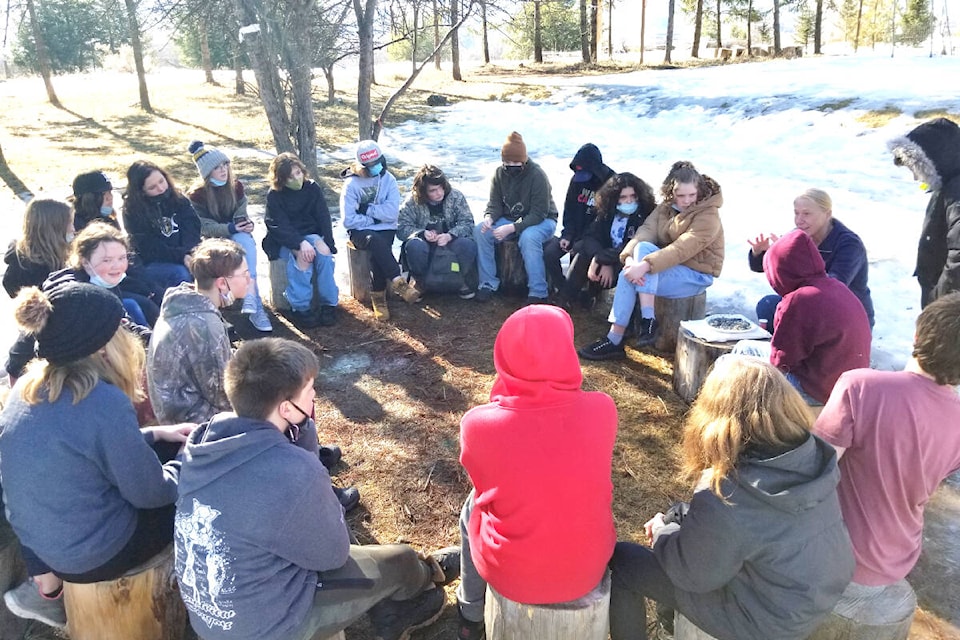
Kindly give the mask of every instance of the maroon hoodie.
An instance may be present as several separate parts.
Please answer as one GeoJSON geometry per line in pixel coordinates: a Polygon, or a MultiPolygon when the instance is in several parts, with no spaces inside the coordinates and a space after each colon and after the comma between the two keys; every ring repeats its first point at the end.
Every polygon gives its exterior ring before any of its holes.
{"type": "Polygon", "coordinates": [[[461,421],[461,460],[475,487],[475,504],[468,527],[472,557],[479,574],[502,595],[518,603],[541,604],[565,602],[583,596],[599,584],[616,541],[612,510],[611,464],[618,416],[612,399],[604,393],[581,391],[582,374],[575,349],[573,324],[565,311],[554,306],[532,305],[515,312],[504,323],[495,341],[494,358],[497,375],[491,393],[491,402],[468,411],[461,421]]]}
{"type": "Polygon", "coordinates": [[[853,369],[870,367],[871,330],[864,307],[845,284],[826,275],[824,262],[814,242],[803,231],[795,230],[777,240],[764,256],[763,267],[771,286],[783,299],[778,306],[774,318],[771,363],[785,373],[795,374],[806,394],[825,403],[841,373],[853,369]]]}

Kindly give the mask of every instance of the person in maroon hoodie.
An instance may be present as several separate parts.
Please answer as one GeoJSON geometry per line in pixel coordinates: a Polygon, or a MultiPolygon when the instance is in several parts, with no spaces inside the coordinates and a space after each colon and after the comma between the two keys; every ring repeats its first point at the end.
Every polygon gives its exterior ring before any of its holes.
{"type": "Polygon", "coordinates": [[[617,427],[617,409],[608,394],[581,390],[582,375],[574,345],[574,327],[568,314],[558,307],[533,304],[510,315],[499,332],[494,347],[494,362],[497,373],[489,403],[469,410],[461,421],[461,462],[475,486],[462,510],[460,522],[463,550],[461,557],[461,583],[457,592],[460,615],[459,639],[483,638],[483,612],[486,583],[508,599],[530,605],[568,602],[589,593],[601,582],[616,541],[612,510],[611,462],[617,427]]]}
{"type": "Polygon", "coordinates": [[[743,341],[735,346],[734,353],[749,353],[753,355],[769,355],[769,361],[783,372],[810,405],[819,406],[824,404],[841,374],[848,370],[870,367],[871,328],[864,307],[845,284],[826,275],[825,264],[813,239],[798,228],[779,239],[766,253],[763,260],[763,269],[772,287],[783,299],[775,312],[772,341],[759,351],[754,341],[743,341]]]}

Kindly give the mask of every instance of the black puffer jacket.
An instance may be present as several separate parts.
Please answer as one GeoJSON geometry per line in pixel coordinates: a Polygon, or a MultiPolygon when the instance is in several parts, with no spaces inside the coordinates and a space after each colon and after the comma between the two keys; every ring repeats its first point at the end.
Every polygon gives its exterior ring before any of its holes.
{"type": "Polygon", "coordinates": [[[889,141],[888,146],[897,164],[906,166],[912,170],[915,178],[927,184],[931,196],[928,204],[919,242],[915,274],[921,286],[923,306],[948,293],[960,290],[960,127],[949,119],[939,118],[921,124],[905,136],[889,141]]]}

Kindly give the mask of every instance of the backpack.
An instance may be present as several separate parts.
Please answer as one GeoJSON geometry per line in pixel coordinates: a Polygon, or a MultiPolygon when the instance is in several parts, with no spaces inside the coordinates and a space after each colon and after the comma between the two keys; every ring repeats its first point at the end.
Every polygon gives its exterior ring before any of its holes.
{"type": "Polygon", "coordinates": [[[419,287],[425,292],[440,293],[457,293],[464,285],[464,270],[459,263],[455,252],[448,246],[440,247],[432,243],[430,250],[426,272],[417,281],[419,287]]]}

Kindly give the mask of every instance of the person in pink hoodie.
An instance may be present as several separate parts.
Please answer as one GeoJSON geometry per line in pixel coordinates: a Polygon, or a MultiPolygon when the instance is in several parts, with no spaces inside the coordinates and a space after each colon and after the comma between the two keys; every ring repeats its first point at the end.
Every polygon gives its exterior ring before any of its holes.
{"type": "Polygon", "coordinates": [[[557,307],[533,304],[510,315],[499,332],[494,347],[494,362],[497,373],[489,403],[469,410],[461,421],[461,461],[474,486],[459,518],[463,546],[461,583],[457,592],[460,615],[459,639],[483,638],[483,607],[487,582],[507,599],[528,604],[560,603],[583,597],[601,582],[616,541],[612,510],[611,463],[617,427],[617,409],[608,394],[581,390],[582,375],[574,345],[574,328],[568,313],[557,307]]]}
{"type": "Polygon", "coordinates": [[[761,353],[750,347],[759,346],[753,341],[743,341],[734,348],[734,353],[769,356],[770,363],[780,369],[810,405],[817,406],[824,404],[841,374],[848,370],[870,367],[871,332],[869,320],[862,304],[845,284],[827,275],[824,261],[811,237],[798,228],[782,237],[770,247],[763,259],[764,272],[773,288],[783,299],[775,311],[772,340],[761,353]]]}

